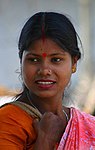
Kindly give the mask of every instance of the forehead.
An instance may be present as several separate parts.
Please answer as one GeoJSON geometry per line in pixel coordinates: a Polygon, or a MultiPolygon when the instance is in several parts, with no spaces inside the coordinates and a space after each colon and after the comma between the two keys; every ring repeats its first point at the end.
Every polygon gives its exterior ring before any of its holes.
{"type": "Polygon", "coordinates": [[[48,53],[52,53],[56,52],[56,53],[60,52],[65,53],[64,49],[61,48],[57,43],[52,40],[47,38],[47,39],[44,40],[44,43],[42,39],[37,40],[32,43],[29,49],[29,51],[39,53],[44,53],[44,52],[48,54],[48,53]]]}

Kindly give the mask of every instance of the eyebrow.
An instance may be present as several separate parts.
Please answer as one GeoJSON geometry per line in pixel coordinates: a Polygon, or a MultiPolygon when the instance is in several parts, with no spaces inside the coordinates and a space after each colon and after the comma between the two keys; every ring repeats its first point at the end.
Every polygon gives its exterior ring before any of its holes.
{"type": "MultiPolygon", "coordinates": [[[[65,55],[66,54],[64,50],[62,53],[55,53],[47,55],[48,56],[52,56],[61,55],[65,55]]],[[[28,55],[27,56],[31,55],[39,57],[40,56],[42,56],[42,53],[41,55],[30,52],[26,54],[28,55]]]]}

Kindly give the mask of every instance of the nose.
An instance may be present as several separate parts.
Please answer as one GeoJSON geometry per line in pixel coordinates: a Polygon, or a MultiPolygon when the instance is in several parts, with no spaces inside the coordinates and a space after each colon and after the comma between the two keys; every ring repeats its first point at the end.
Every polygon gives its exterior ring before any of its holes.
{"type": "Polygon", "coordinates": [[[52,71],[49,64],[47,62],[47,65],[44,61],[42,65],[40,65],[40,68],[38,70],[38,74],[44,76],[51,75],[52,71]]]}
{"type": "Polygon", "coordinates": [[[45,76],[50,75],[51,75],[51,69],[44,69],[40,68],[38,71],[38,74],[41,75],[45,76]]]}

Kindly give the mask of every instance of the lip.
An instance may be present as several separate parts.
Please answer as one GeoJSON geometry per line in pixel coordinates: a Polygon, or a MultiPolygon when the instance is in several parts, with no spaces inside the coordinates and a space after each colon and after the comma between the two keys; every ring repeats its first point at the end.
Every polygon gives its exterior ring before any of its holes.
{"type": "Polygon", "coordinates": [[[51,88],[55,85],[56,81],[54,80],[47,79],[47,80],[42,79],[40,80],[36,80],[35,83],[37,84],[38,88],[42,89],[46,89],[46,90],[51,88]]]}

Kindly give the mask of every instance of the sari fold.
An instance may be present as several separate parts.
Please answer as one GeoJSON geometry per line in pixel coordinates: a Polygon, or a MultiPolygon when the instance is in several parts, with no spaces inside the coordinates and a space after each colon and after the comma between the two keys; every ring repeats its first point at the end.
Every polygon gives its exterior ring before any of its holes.
{"type": "Polygon", "coordinates": [[[59,145],[57,149],[58,150],[95,150],[95,117],[80,111],[74,108],[71,108],[71,116],[67,126],[64,133],[62,137],[59,145]]]}

